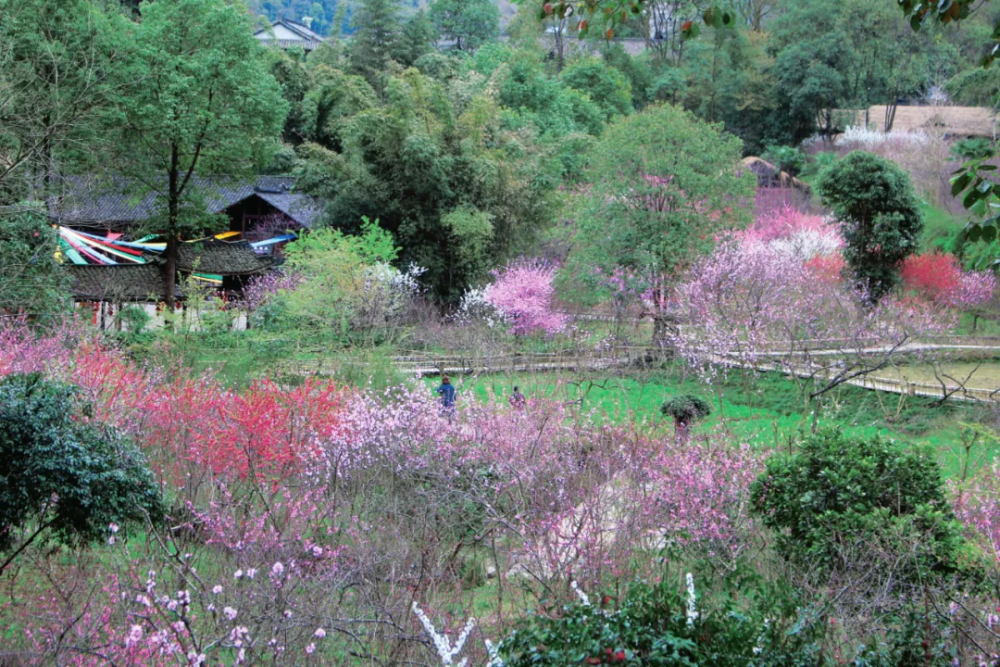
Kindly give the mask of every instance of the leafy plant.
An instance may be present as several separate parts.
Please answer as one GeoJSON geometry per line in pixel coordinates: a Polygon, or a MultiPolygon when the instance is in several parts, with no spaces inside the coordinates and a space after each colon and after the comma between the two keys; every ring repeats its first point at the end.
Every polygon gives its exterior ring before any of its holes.
{"type": "Polygon", "coordinates": [[[970,137],[957,141],[951,148],[951,152],[958,157],[968,160],[988,159],[995,151],[993,142],[988,139],[981,137],[970,137]]]}
{"type": "Polygon", "coordinates": [[[859,544],[888,540],[898,545],[907,544],[916,552],[917,565],[932,569],[950,570],[956,566],[963,543],[960,526],[955,520],[943,487],[939,467],[929,451],[911,446],[906,447],[878,436],[868,439],[846,437],[840,430],[828,429],[806,439],[796,454],[777,454],[768,459],[765,470],[751,486],[752,506],[767,526],[777,531],[777,548],[784,557],[802,564],[821,564],[829,569],[848,566],[846,554],[859,544]]]}
{"type": "Polygon", "coordinates": [[[18,553],[48,531],[62,543],[75,544],[107,538],[110,525],[150,518],[156,521],[162,513],[158,487],[141,453],[116,431],[90,419],[90,408],[80,401],[76,388],[32,374],[8,375],[0,380],[0,550],[14,551],[0,567],[1,572],[18,553]]]}
{"type": "Polygon", "coordinates": [[[923,225],[923,217],[908,175],[893,162],[872,153],[855,151],[838,160],[821,174],[817,187],[824,203],[832,208],[835,217],[842,224],[842,233],[846,244],[843,255],[866,299],[875,304],[899,282],[899,264],[916,250],[923,225]]]}
{"type": "Polygon", "coordinates": [[[583,603],[569,604],[549,615],[532,617],[503,641],[499,648],[507,667],[564,667],[568,665],[620,665],[632,667],[666,667],[712,665],[720,667],[816,665],[821,653],[815,640],[822,629],[807,616],[798,617],[793,593],[742,573],[717,582],[715,588],[697,591],[692,577],[686,591],[674,577],[664,576],[660,583],[633,582],[619,607],[612,611],[610,597],[602,597],[600,606],[583,603]]]}
{"type": "Polygon", "coordinates": [[[772,146],[767,147],[761,156],[764,160],[773,164],[781,170],[793,176],[797,175],[803,171],[806,163],[805,157],[797,147],[791,146],[772,146]]]}
{"type": "Polygon", "coordinates": [[[711,407],[705,400],[698,396],[687,394],[683,394],[674,397],[666,401],[661,407],[661,413],[673,418],[677,436],[681,441],[685,438],[691,424],[695,421],[705,418],[711,414],[711,407]]]}

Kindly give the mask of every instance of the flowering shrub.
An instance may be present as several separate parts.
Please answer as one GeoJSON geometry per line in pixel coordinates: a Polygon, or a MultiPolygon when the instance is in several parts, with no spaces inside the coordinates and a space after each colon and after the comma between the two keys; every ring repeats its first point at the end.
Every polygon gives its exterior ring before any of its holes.
{"type": "Polygon", "coordinates": [[[691,324],[676,337],[676,345],[689,358],[705,362],[736,362],[753,365],[765,359],[801,366],[809,362],[808,354],[811,344],[821,340],[841,351],[843,357],[865,366],[872,359],[865,356],[894,349],[911,338],[945,332],[954,321],[954,315],[926,302],[886,298],[875,308],[863,307],[863,297],[833,279],[838,261],[815,258],[808,264],[769,245],[726,244],[700,262],[677,289],[679,314],[691,324]]]}
{"type": "Polygon", "coordinates": [[[931,142],[931,138],[927,133],[920,131],[896,130],[886,133],[876,129],[853,126],[849,126],[836,138],[835,143],[838,147],[848,147],[853,149],[872,150],[888,145],[924,146],[931,142]]]}
{"type": "Polygon", "coordinates": [[[564,329],[566,322],[566,317],[552,311],[551,304],[554,293],[553,279],[556,273],[556,267],[540,259],[520,259],[493,273],[495,281],[485,290],[485,299],[506,317],[511,325],[511,332],[516,335],[523,335],[538,331],[552,334],[564,329]]]}
{"type": "Polygon", "coordinates": [[[950,254],[933,252],[919,255],[912,255],[905,260],[901,268],[901,274],[905,288],[914,292],[922,298],[956,308],[970,308],[983,305],[991,299],[997,287],[996,277],[988,272],[963,272],[956,257],[950,254]]]}

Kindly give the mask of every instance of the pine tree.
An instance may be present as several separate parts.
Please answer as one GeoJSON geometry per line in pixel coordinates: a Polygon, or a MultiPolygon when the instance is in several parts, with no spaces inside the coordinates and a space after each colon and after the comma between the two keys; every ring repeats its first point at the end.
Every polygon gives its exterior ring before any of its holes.
{"type": "Polygon", "coordinates": [[[393,58],[405,66],[412,66],[418,58],[432,51],[437,37],[437,32],[435,26],[429,19],[425,11],[421,9],[405,24],[393,54],[393,58]]]}
{"type": "Polygon", "coordinates": [[[355,30],[348,52],[351,69],[356,73],[363,75],[380,94],[383,88],[381,84],[382,74],[387,68],[400,37],[401,29],[399,17],[399,8],[396,0],[362,0],[352,19],[352,26],[355,30]]]}

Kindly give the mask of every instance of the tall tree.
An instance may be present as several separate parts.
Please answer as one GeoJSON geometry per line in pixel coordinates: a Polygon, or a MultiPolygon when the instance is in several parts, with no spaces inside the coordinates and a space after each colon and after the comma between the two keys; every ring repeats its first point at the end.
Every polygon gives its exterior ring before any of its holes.
{"type": "Polygon", "coordinates": [[[127,175],[140,179],[157,197],[162,209],[158,224],[166,234],[166,302],[173,307],[179,237],[199,231],[206,221],[203,197],[211,195],[198,188],[196,175],[223,174],[238,176],[254,173],[254,168],[265,166],[276,149],[288,107],[264,57],[262,45],[252,36],[252,18],[240,0],[158,0],[141,4],[142,21],[134,27],[130,72],[125,72],[128,81],[142,81],[120,95],[115,123],[120,129],[120,166],[127,175]]]}
{"type": "Polygon", "coordinates": [[[399,16],[399,7],[396,0],[363,0],[352,16],[352,27],[356,29],[348,48],[348,56],[352,71],[364,76],[375,89],[381,93],[383,89],[382,79],[400,37],[401,27],[399,16]]]}
{"type": "Polygon", "coordinates": [[[578,218],[577,260],[611,274],[619,267],[642,273],[655,288],[656,341],[662,341],[668,324],[667,305],[677,278],[700,255],[712,248],[716,238],[727,230],[744,227],[749,221],[748,201],[752,201],[755,183],[751,172],[738,170],[742,147],[740,140],[672,105],[660,105],[620,119],[606,131],[591,154],[592,186],[578,218]]]}
{"type": "Polygon", "coordinates": [[[444,37],[455,41],[455,47],[460,50],[474,51],[486,42],[496,38],[499,33],[499,10],[494,0],[435,0],[430,9],[430,16],[444,37]]]}
{"type": "Polygon", "coordinates": [[[841,225],[845,242],[844,257],[867,301],[875,304],[899,282],[901,262],[916,250],[923,225],[923,217],[908,175],[892,161],[872,153],[856,151],[841,158],[822,173],[816,187],[825,205],[830,206],[841,225]]]}
{"type": "Polygon", "coordinates": [[[105,12],[100,4],[86,0],[0,0],[0,204],[16,202],[26,196],[41,200],[61,173],[79,169],[103,151],[92,149],[98,137],[98,117],[109,105],[113,89],[109,73],[120,65],[122,55],[117,42],[127,20],[111,11],[105,12]]]}
{"type": "Polygon", "coordinates": [[[437,30],[424,10],[420,9],[403,27],[398,41],[393,52],[393,58],[405,66],[412,66],[420,57],[433,51],[437,37],[437,30]]]}

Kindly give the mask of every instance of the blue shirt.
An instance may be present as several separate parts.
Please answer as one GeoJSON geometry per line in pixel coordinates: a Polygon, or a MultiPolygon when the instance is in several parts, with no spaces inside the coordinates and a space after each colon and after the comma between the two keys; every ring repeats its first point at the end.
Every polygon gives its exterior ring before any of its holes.
{"type": "Polygon", "coordinates": [[[452,407],[455,403],[455,389],[453,385],[449,384],[441,384],[436,390],[437,393],[441,395],[441,400],[444,407],[452,407]]]}

